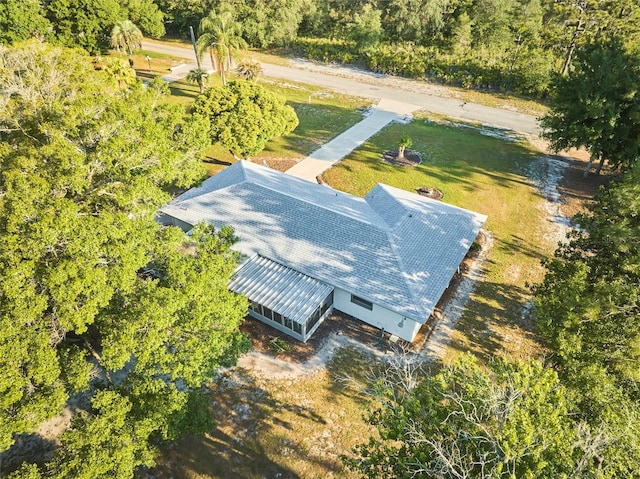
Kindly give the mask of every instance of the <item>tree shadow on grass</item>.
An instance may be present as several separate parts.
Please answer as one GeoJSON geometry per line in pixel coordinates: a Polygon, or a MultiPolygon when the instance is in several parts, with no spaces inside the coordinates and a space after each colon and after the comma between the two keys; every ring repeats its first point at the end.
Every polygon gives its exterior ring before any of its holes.
{"type": "Polygon", "coordinates": [[[293,395],[287,400],[279,399],[244,371],[236,369],[222,374],[211,387],[211,412],[218,426],[204,437],[190,437],[164,448],[158,465],[150,472],[157,477],[205,477],[225,479],[274,477],[294,479],[302,477],[286,463],[303,461],[309,464],[304,468],[322,471],[317,477],[341,471],[343,466],[337,461],[309,453],[309,443],[300,429],[314,423],[324,428],[327,423],[314,409],[301,403],[300,398],[293,395]]]}
{"type": "Polygon", "coordinates": [[[486,361],[497,355],[523,359],[537,356],[544,350],[536,331],[528,302],[530,296],[528,290],[521,287],[488,281],[483,281],[477,285],[462,317],[457,325],[453,339],[448,346],[454,351],[461,352],[471,352],[482,360],[486,361]]]}

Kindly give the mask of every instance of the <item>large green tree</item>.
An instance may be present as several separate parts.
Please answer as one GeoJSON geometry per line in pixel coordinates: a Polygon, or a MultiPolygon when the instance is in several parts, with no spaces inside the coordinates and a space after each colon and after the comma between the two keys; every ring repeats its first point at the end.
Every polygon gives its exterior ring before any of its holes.
{"type": "Polygon", "coordinates": [[[39,37],[45,39],[49,39],[51,26],[49,22],[44,15],[44,10],[42,4],[39,0],[3,0],[0,4],[0,43],[9,44],[35,37],[39,37]]]}
{"type": "Polygon", "coordinates": [[[113,26],[120,18],[120,6],[117,0],[50,0],[47,5],[47,17],[51,22],[58,42],[69,47],[80,47],[92,54],[97,54],[109,46],[109,35],[113,26]]]}
{"type": "Polygon", "coordinates": [[[553,82],[550,112],[541,119],[544,137],[550,140],[552,147],[557,150],[584,147],[590,154],[591,160],[585,171],[586,177],[594,160],[599,160],[598,173],[606,160],[613,167],[629,168],[637,159],[640,154],[640,64],[638,57],[629,53],[616,37],[608,40],[591,43],[578,50],[571,72],[566,76],[557,75],[553,82]]]}
{"type": "Polygon", "coordinates": [[[119,0],[121,8],[121,17],[129,20],[139,27],[144,34],[154,38],[159,38],[165,35],[164,19],[166,15],[161,11],[153,0],[119,0]]]}
{"type": "Polygon", "coordinates": [[[281,136],[294,130],[298,123],[298,119],[293,108],[285,104],[285,100],[255,83],[242,81],[230,81],[226,87],[209,88],[195,99],[193,110],[195,115],[207,118],[210,123],[209,133],[213,142],[218,142],[237,156],[244,157],[255,154],[262,150],[272,138],[281,136]]]}
{"type": "Polygon", "coordinates": [[[604,477],[632,477],[640,468],[640,323],[640,191],[640,169],[637,163],[626,175],[624,180],[599,193],[589,213],[576,218],[581,228],[573,233],[569,241],[558,248],[553,259],[547,263],[548,271],[543,282],[535,288],[535,312],[539,330],[547,342],[564,383],[572,390],[578,410],[576,416],[587,421],[594,427],[602,427],[613,440],[602,453],[604,477]]]}
{"type": "Polygon", "coordinates": [[[504,478],[555,479],[565,477],[589,477],[598,470],[597,456],[603,445],[603,436],[584,426],[578,427],[571,418],[570,401],[555,372],[534,361],[524,364],[496,360],[489,363],[486,370],[479,366],[472,356],[463,356],[457,362],[431,377],[421,379],[410,365],[399,360],[396,367],[390,367],[375,381],[374,389],[382,406],[369,415],[369,422],[377,428],[379,435],[354,449],[355,458],[345,459],[346,465],[370,479],[433,478],[504,478]]]}
{"type": "Polygon", "coordinates": [[[0,97],[0,278],[0,436],[0,451],[11,447],[13,433],[30,432],[42,421],[57,415],[71,393],[92,396],[90,408],[74,420],[74,429],[64,436],[57,458],[47,469],[63,477],[127,477],[136,466],[150,462],[150,438],[174,438],[185,429],[193,392],[222,365],[232,364],[245,343],[237,329],[246,309],[246,301],[228,292],[226,285],[239,257],[230,248],[235,240],[231,231],[200,227],[189,242],[177,228],[161,229],[153,218],[158,206],[170,198],[165,189],[191,185],[203,175],[199,151],[209,143],[204,128],[180,108],[166,105],[160,88],[114,90],[104,72],[94,71],[89,58],[70,50],[33,42],[14,48],[0,47],[0,88],[5,94],[0,97]],[[94,452],[99,450],[120,452],[109,464],[94,452]],[[139,274],[144,267],[153,269],[149,274],[139,274]]]}
{"type": "Polygon", "coordinates": [[[548,271],[543,283],[536,288],[536,308],[539,328],[563,365],[574,372],[585,365],[604,368],[610,376],[634,398],[640,401],[640,288],[640,169],[636,166],[627,175],[624,181],[599,193],[589,213],[576,218],[581,228],[572,234],[569,242],[559,247],[553,260],[547,262],[548,271]]]}

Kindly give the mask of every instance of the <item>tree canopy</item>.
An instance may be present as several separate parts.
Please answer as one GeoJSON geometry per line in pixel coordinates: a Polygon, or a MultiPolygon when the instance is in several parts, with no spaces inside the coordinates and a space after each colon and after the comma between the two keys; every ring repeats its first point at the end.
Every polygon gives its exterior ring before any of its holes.
{"type": "Polygon", "coordinates": [[[109,35],[114,25],[120,18],[120,6],[117,0],[51,0],[47,5],[47,18],[51,21],[57,41],[62,45],[73,48],[80,47],[92,54],[98,54],[109,45],[109,35]]]}
{"type": "Polygon", "coordinates": [[[285,100],[255,83],[235,80],[228,83],[226,87],[209,88],[195,99],[193,110],[195,115],[207,118],[210,122],[209,133],[213,142],[218,142],[234,154],[243,157],[255,154],[263,149],[268,141],[275,137],[281,136],[294,130],[298,123],[298,119],[293,108],[285,104],[285,100]]]}
{"type": "Polygon", "coordinates": [[[51,37],[50,32],[51,25],[45,16],[39,0],[4,0],[0,5],[0,43],[10,44],[28,39],[34,37],[39,37],[43,39],[48,39],[51,37]]]}
{"type": "Polygon", "coordinates": [[[585,147],[590,153],[592,160],[600,160],[599,171],[605,160],[613,167],[629,168],[640,156],[640,104],[638,91],[640,87],[640,62],[637,56],[629,53],[617,37],[609,40],[591,43],[578,50],[572,69],[567,76],[557,75],[554,80],[550,111],[541,121],[545,136],[556,150],[585,147]]]}
{"type": "Polygon", "coordinates": [[[165,15],[158,7],[154,0],[120,0],[121,12],[121,18],[129,20],[139,27],[145,35],[155,38],[159,38],[165,35],[165,24],[164,26],[165,15]]]}
{"type": "Polygon", "coordinates": [[[382,407],[369,414],[368,421],[378,429],[379,439],[374,437],[354,449],[356,458],[344,459],[348,466],[368,478],[514,478],[532,478],[588,477],[597,470],[597,454],[602,446],[602,439],[585,425],[577,426],[570,417],[570,397],[560,384],[556,373],[535,361],[528,363],[511,363],[501,360],[492,361],[484,371],[471,356],[462,356],[457,362],[431,377],[421,379],[411,367],[388,368],[376,381],[374,387],[382,407]]]}
{"type": "Polygon", "coordinates": [[[563,380],[574,392],[580,416],[593,425],[604,427],[615,440],[606,448],[603,463],[609,468],[606,477],[630,477],[640,466],[640,418],[637,413],[640,404],[640,307],[640,243],[640,169],[637,163],[625,175],[624,179],[599,193],[588,214],[577,217],[580,228],[573,233],[569,242],[560,246],[553,259],[547,262],[548,271],[543,282],[535,288],[535,309],[539,330],[554,353],[553,357],[563,380]]]}
{"type": "Polygon", "coordinates": [[[184,419],[194,415],[189,408],[207,406],[206,402],[191,399],[220,365],[230,365],[247,344],[237,329],[246,311],[247,301],[229,292],[226,285],[239,257],[231,249],[235,239],[231,230],[200,226],[189,240],[176,228],[161,229],[154,219],[156,209],[170,198],[166,189],[191,185],[203,176],[199,151],[210,143],[198,118],[161,101],[162,88],[115,89],[105,74],[94,70],[89,59],[76,51],[32,42],[13,48],[1,47],[0,103],[0,263],[0,393],[0,452],[11,446],[13,433],[30,432],[41,422],[58,414],[70,394],[83,394],[91,405],[74,418],[73,429],[64,435],[55,460],[45,468],[57,477],[128,477],[135,466],[151,462],[152,442],[204,427],[184,419]],[[107,459],[93,452],[119,451],[107,459]],[[140,273],[145,267],[152,271],[151,276],[140,273]]]}

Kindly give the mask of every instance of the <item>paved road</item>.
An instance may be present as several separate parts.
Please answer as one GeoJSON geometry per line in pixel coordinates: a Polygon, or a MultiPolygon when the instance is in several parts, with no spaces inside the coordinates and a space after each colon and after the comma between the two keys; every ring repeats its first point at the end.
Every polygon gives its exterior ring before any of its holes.
{"type": "MultiPolygon", "coordinates": [[[[528,135],[539,136],[538,122],[534,116],[507,110],[466,102],[447,96],[445,87],[431,86],[422,82],[361,72],[354,77],[347,68],[316,67],[307,62],[292,62],[290,66],[285,66],[262,63],[265,76],[287,79],[325,88],[334,91],[378,100],[383,99],[416,105],[425,110],[462,120],[476,122],[495,127],[517,131],[528,135]]],[[[195,62],[195,55],[193,49],[179,46],[171,46],[147,41],[142,42],[143,49],[187,59],[191,62],[195,62]]],[[[210,58],[203,58],[203,68],[211,68],[210,58]]]]}

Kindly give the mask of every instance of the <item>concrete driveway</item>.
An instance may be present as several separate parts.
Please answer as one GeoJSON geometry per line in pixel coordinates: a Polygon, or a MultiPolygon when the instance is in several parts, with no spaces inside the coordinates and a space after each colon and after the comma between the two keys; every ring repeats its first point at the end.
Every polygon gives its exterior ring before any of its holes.
{"type": "Polygon", "coordinates": [[[361,121],[315,151],[309,156],[285,172],[288,174],[315,182],[317,177],[362,144],[369,138],[393,121],[398,120],[419,109],[419,106],[390,100],[382,99],[376,106],[372,107],[368,116],[361,121]]]}

